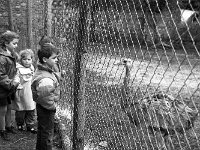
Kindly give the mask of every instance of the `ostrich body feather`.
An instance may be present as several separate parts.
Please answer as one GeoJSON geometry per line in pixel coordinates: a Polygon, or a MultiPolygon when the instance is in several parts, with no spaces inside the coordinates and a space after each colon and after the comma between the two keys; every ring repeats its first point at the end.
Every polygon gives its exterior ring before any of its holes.
{"type": "Polygon", "coordinates": [[[143,113],[146,124],[154,129],[161,129],[165,130],[166,134],[173,134],[174,132],[175,131],[180,132],[184,132],[184,130],[187,130],[194,126],[194,121],[196,120],[198,113],[197,111],[192,109],[184,103],[178,100],[173,98],[172,96],[164,94],[155,94],[153,95],[140,100],[139,103],[139,108],[143,113]]]}

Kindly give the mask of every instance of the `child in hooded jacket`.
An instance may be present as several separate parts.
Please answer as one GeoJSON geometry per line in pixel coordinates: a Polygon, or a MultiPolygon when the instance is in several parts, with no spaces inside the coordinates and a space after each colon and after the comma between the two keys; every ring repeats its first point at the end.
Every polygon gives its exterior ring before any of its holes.
{"type": "Polygon", "coordinates": [[[39,62],[38,60],[37,68],[34,74],[32,81],[32,87],[33,99],[36,103],[37,117],[38,124],[37,135],[36,150],[52,150],[53,142],[54,128],[54,124],[56,109],[56,103],[60,98],[60,76],[58,76],[54,70],[54,66],[57,64],[58,60],[58,55],[59,51],[56,47],[51,44],[47,44],[43,46],[38,50],[38,56],[39,62]]]}
{"type": "Polygon", "coordinates": [[[16,66],[16,62],[18,58],[18,56],[16,52],[15,51],[18,45],[19,37],[20,36],[16,33],[11,31],[7,31],[1,35],[0,38],[0,135],[3,140],[10,140],[10,139],[7,133],[16,133],[16,132],[11,124],[11,105],[13,98],[14,100],[14,95],[15,91],[19,84],[19,81],[15,80],[14,79],[15,76],[17,71],[16,66]]]}
{"type": "Polygon", "coordinates": [[[25,126],[26,126],[26,130],[31,132],[32,133],[37,133],[36,129],[34,128],[35,122],[35,111],[36,105],[34,101],[33,100],[31,87],[31,83],[34,72],[34,66],[32,65],[34,57],[34,54],[32,50],[30,49],[27,49],[20,51],[19,57],[19,62],[16,67],[17,69],[17,74],[15,78],[19,78],[20,82],[20,84],[17,89],[16,93],[15,100],[12,105],[13,105],[13,109],[16,110],[15,114],[15,118],[18,129],[18,130],[22,131],[25,130],[25,126]]]}

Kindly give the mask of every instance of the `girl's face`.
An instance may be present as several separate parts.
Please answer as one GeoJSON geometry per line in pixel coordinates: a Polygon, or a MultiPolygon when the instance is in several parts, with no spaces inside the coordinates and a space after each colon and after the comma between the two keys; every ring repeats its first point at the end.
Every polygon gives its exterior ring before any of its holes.
{"type": "Polygon", "coordinates": [[[23,66],[27,68],[31,67],[32,62],[32,58],[31,55],[27,55],[27,56],[21,59],[21,62],[23,66]]]}
{"type": "Polygon", "coordinates": [[[19,40],[20,39],[13,39],[10,43],[6,44],[5,44],[7,49],[12,52],[13,51],[17,48],[19,40]]]}

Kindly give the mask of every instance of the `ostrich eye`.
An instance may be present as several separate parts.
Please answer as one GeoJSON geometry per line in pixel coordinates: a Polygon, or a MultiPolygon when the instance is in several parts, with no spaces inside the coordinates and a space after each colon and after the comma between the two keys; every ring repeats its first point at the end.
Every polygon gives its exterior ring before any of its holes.
{"type": "Polygon", "coordinates": [[[169,102],[166,102],[166,105],[169,106],[169,102]]]}

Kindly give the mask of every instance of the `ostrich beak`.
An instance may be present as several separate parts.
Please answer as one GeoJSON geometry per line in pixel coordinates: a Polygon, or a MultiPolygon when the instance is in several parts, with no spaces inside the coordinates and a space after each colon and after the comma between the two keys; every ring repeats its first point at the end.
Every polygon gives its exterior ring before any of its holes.
{"type": "Polygon", "coordinates": [[[124,65],[124,63],[122,62],[116,62],[112,65],[119,66],[120,65],[124,65]]]}

